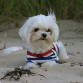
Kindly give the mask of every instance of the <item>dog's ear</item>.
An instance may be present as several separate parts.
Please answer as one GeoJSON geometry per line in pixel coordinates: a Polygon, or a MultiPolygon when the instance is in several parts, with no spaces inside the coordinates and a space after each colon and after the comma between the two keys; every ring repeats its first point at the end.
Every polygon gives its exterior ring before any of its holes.
{"type": "Polygon", "coordinates": [[[58,40],[59,34],[59,28],[56,21],[56,17],[54,13],[54,11],[53,13],[51,9],[49,13],[48,12],[48,16],[49,20],[53,23],[52,27],[53,25],[53,38],[55,42],[58,40]]]}
{"type": "Polygon", "coordinates": [[[19,30],[19,34],[21,38],[25,41],[27,36],[28,29],[29,23],[28,25],[28,20],[26,20],[24,24],[19,30]]]}
{"type": "Polygon", "coordinates": [[[25,41],[29,38],[29,35],[30,27],[35,19],[35,15],[34,17],[30,17],[26,20],[24,24],[19,30],[19,34],[21,38],[25,41]]]}

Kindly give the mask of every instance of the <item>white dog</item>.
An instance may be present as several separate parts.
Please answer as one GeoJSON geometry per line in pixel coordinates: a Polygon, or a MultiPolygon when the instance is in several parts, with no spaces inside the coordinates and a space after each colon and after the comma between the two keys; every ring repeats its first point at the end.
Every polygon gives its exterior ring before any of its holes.
{"type": "Polygon", "coordinates": [[[60,62],[66,62],[69,58],[69,57],[66,52],[66,50],[63,44],[59,41],[58,42],[59,33],[59,29],[57,25],[55,16],[54,14],[50,14],[47,16],[41,14],[41,15],[34,16],[29,18],[24,24],[19,31],[19,34],[22,39],[26,42],[27,56],[27,64],[23,67],[26,68],[33,68],[41,66],[41,67],[50,66],[50,67],[60,62]]]}

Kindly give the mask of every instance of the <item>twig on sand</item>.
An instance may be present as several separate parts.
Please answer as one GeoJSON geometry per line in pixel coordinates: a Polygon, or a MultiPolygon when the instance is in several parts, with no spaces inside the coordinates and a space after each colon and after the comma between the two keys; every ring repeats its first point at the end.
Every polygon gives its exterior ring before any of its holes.
{"type": "Polygon", "coordinates": [[[6,44],[7,34],[5,31],[4,36],[4,50],[6,48],[6,44]]]}
{"type": "Polygon", "coordinates": [[[4,43],[3,48],[0,49],[1,50],[5,49],[6,48],[6,44],[7,34],[5,30],[4,37],[4,43]]]}

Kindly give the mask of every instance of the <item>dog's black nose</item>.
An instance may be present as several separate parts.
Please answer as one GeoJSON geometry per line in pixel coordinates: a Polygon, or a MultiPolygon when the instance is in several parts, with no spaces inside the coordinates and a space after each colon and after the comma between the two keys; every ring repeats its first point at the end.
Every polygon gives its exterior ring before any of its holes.
{"type": "Polygon", "coordinates": [[[44,38],[46,38],[47,35],[43,33],[42,36],[44,38]]]}

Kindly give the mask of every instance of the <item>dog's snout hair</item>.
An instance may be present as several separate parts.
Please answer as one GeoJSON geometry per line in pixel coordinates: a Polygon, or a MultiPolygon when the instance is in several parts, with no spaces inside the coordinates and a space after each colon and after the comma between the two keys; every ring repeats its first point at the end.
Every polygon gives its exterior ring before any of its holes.
{"type": "Polygon", "coordinates": [[[43,33],[42,36],[44,38],[46,38],[47,34],[43,33]]]}

